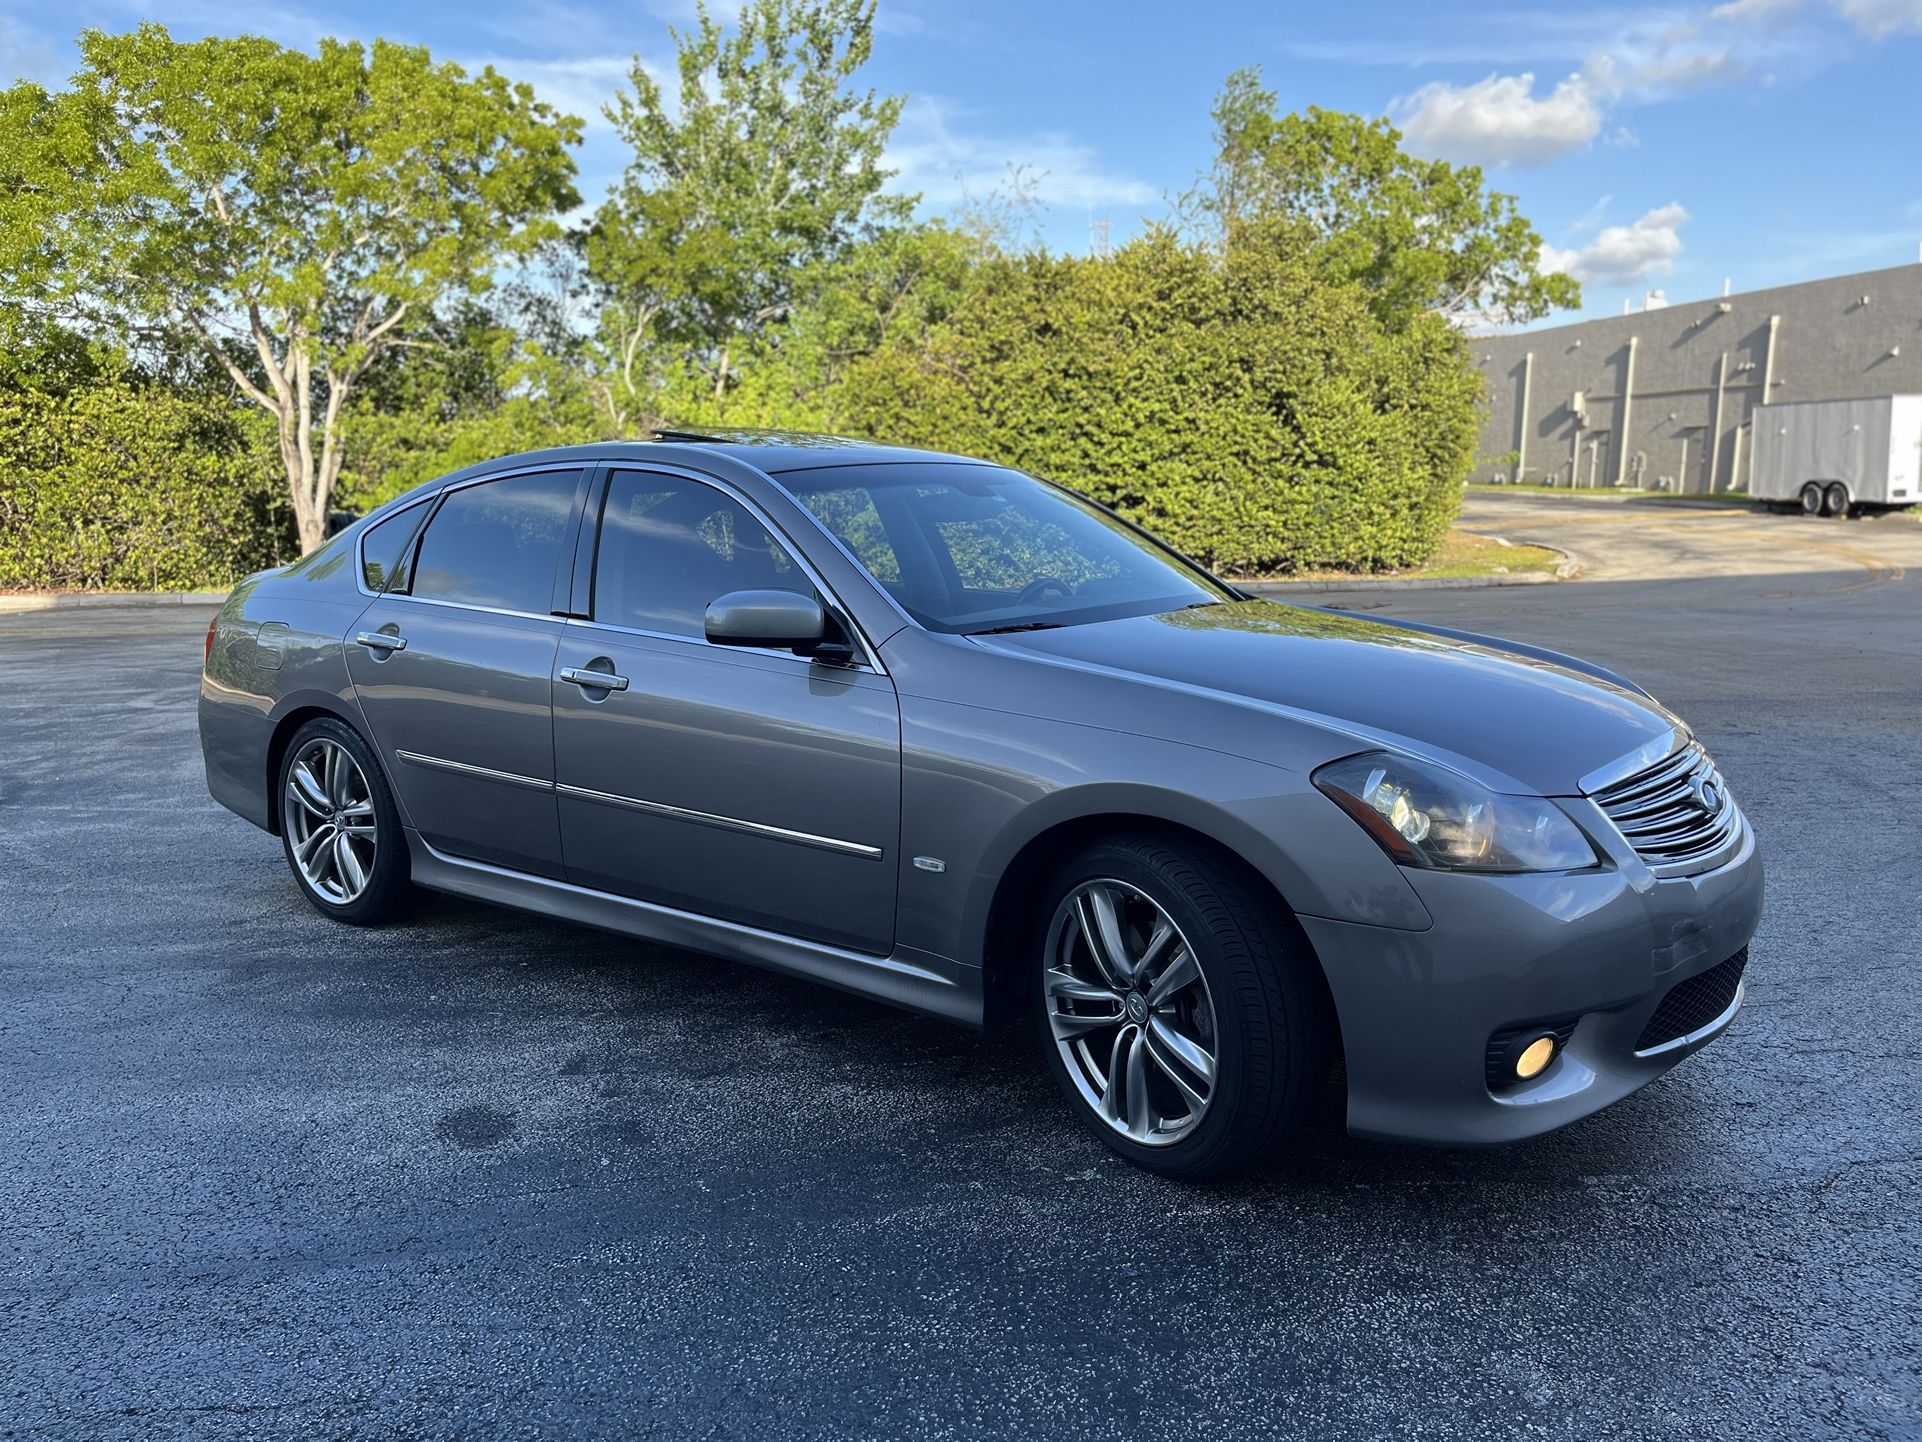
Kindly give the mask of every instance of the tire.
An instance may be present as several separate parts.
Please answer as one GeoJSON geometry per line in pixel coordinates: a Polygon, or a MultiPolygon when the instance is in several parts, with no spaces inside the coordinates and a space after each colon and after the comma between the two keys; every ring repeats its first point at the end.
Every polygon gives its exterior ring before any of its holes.
{"type": "Polygon", "coordinates": [[[1092,846],[1056,872],[1038,912],[1036,1016],[1051,1069],[1075,1113],[1113,1151],[1141,1168],[1172,1177],[1209,1178],[1241,1169],[1271,1154],[1314,1116],[1329,1074],[1335,1027],[1315,961],[1268,897],[1226,860],[1182,842],[1147,836],[1115,838],[1092,846]],[[1107,957],[1118,945],[1127,966],[1113,967],[1107,957]],[[1152,945],[1164,922],[1170,931],[1158,950],[1152,945]],[[1099,952],[1090,936],[1108,938],[1099,952]]]}
{"type": "Polygon", "coordinates": [[[303,725],[289,743],[280,765],[274,802],[278,806],[284,853],[301,893],[323,916],[352,925],[376,925],[402,914],[415,897],[406,845],[393,795],[371,747],[349,726],[333,718],[318,718],[303,725]]]}
{"type": "Polygon", "coordinates": [[[1829,484],[1824,493],[1822,511],[1825,516],[1832,518],[1843,518],[1849,514],[1851,506],[1849,491],[1845,485],[1839,482],[1829,484]]]}
{"type": "Polygon", "coordinates": [[[1825,494],[1822,486],[1816,482],[1808,482],[1800,491],[1801,510],[1807,516],[1817,516],[1822,513],[1825,503],[1825,494]]]}

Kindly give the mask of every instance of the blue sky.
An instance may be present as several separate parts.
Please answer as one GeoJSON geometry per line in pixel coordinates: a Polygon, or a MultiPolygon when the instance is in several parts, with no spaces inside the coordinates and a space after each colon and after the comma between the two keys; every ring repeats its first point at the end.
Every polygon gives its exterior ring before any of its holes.
{"type": "MultiPolygon", "coordinates": [[[[1086,249],[1092,220],[1108,220],[1117,240],[1157,217],[1208,161],[1210,100],[1232,68],[1258,64],[1286,109],[1315,105],[1394,117],[1417,151],[1486,165],[1496,186],[1516,193],[1547,242],[1549,261],[1584,279],[1587,314],[1610,314],[1658,286],[1676,300],[1797,280],[1915,262],[1922,239],[1922,0],[1750,0],[1664,7],[1466,6],[1411,3],[1320,5],[958,0],[883,0],[872,84],[911,97],[892,157],[932,211],[990,193],[1016,164],[1033,176],[1045,240],[1061,251],[1086,249]]],[[[248,31],[306,47],[322,34],[405,39],[467,64],[491,63],[593,123],[581,158],[583,195],[595,200],[623,158],[597,112],[636,56],[659,72],[673,55],[669,26],[690,19],[693,1],[368,4],[355,0],[57,0],[12,0],[0,21],[0,74],[58,83],[74,66],[73,36],[84,24],[119,30],[155,18],[181,36],[248,31]]]]}

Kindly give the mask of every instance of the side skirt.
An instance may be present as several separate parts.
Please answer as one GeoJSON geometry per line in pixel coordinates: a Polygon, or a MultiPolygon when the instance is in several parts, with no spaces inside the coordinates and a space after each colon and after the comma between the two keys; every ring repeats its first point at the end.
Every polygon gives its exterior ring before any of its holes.
{"type": "Polygon", "coordinates": [[[803,978],[947,1020],[979,1028],[984,1021],[982,970],[907,948],[878,957],[440,853],[406,827],[413,881],[424,887],[720,957],[803,978]]]}

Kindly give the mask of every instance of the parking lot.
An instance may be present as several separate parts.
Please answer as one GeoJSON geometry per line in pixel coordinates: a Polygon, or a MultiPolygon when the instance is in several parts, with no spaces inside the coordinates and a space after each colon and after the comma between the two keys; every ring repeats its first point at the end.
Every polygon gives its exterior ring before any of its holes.
{"type": "Polygon", "coordinates": [[[1913,1437],[1922,1433],[1922,930],[1922,526],[1899,518],[1838,524],[1692,508],[1497,498],[1471,502],[1468,525],[1574,551],[1587,580],[1496,589],[1358,591],[1310,598],[1513,636],[1587,655],[1632,675],[1694,723],[1760,831],[1771,883],[1745,1011],[1726,1038],[1623,1106],[1513,1150],[1455,1154],[1348,1140],[1333,1092],[1321,1131],[1260,1175],[1227,1186],[1183,1187],[1127,1169],[1074,1126],[1025,1034],[980,1036],[767,974],[445,898],[390,931],[330,926],[298,897],[276,843],[205,797],[193,716],[205,607],[64,609],[0,616],[0,1248],[0,1436],[874,1436],[1228,1437],[1439,1436],[1913,1437]]]}

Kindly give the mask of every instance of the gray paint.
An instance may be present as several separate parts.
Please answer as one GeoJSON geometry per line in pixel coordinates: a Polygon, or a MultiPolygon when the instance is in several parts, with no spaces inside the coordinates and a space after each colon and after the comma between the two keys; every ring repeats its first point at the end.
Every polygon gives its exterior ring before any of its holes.
{"type": "Polygon", "coordinates": [[[1912,265],[1667,306],[1635,314],[1470,341],[1471,356],[1486,378],[1487,402],[1474,478],[1516,480],[1514,455],[1521,452],[1529,482],[1568,483],[1580,435],[1579,482],[1634,481],[1640,456],[1642,483],[1692,493],[1745,489],[1752,446],[1748,430],[1754,408],[1764,402],[1824,400],[1922,391],[1922,265],[1912,265]],[[1570,402],[1578,391],[1586,397],[1587,421],[1579,427],[1570,402]]]}
{"type": "MultiPolygon", "coordinates": [[[[640,465],[711,479],[756,511],[786,542],[857,642],[852,665],[631,630],[572,616],[523,616],[362,592],[355,549],[363,521],[293,568],[248,579],[223,608],[203,686],[200,718],[210,792],[257,825],[268,826],[273,738],[307,710],[327,710],[371,734],[400,802],[418,882],[792,972],[957,1020],[984,1019],[991,966],[1023,963],[989,954],[995,903],[1025,847],[1059,824],[1169,822],[1215,839],[1266,878],[1306,927],[1338,1007],[1355,1128],[1434,1141],[1483,1142],[1548,1130],[1626,1094],[1678,1059],[1639,1060],[1621,1046],[1670,984],[1731,954],[1756,926],[1762,877],[1745,821],[1733,852],[1703,876],[1658,881],[1579,792],[1587,779],[1687,733],[1677,719],[1635,686],[1598,667],[1536,648],[1262,600],[1000,637],[937,634],[915,627],[778,482],[781,472],[850,459],[830,445],[655,445],[584,447],[503,461],[497,467],[640,465]],[[1556,796],[1608,859],[1587,872],[1503,879],[1402,870],[1309,780],[1322,763],[1382,746],[1468,772],[1498,791],[1556,796]],[[1582,1009],[1597,1016],[1523,1106],[1491,1097],[1479,1073],[1482,1048],[1495,1028],[1582,1009]],[[381,632],[407,640],[405,650],[358,642],[381,632]]],[[[560,609],[579,608],[579,567],[565,563],[554,587],[560,609]]],[[[927,458],[868,448],[861,459],[927,458]]]]}

